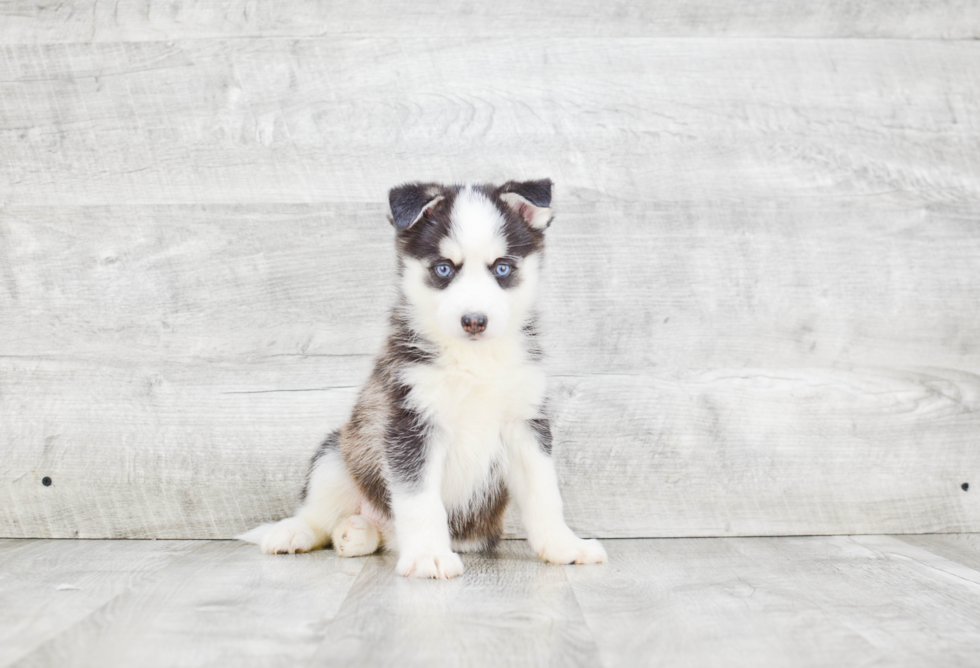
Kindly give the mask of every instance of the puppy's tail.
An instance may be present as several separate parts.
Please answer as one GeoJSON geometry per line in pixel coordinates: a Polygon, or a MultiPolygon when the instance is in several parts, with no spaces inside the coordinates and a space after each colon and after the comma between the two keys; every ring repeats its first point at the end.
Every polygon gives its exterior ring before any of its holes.
{"type": "Polygon", "coordinates": [[[257,545],[261,545],[263,540],[277,524],[273,522],[264,523],[250,530],[244,532],[235,536],[233,539],[257,545]]]}

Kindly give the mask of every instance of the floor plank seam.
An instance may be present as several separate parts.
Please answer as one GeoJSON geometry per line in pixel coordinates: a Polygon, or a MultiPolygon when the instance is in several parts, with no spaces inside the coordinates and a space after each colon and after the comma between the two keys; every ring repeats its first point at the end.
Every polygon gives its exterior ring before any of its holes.
{"type": "MultiPolygon", "coordinates": [[[[34,646],[8,664],[8,668],[13,668],[35,653],[41,650],[50,643],[55,642],[61,637],[87,621],[90,617],[105,609],[122,596],[128,594],[148,579],[153,577],[206,546],[210,541],[205,539],[196,541],[199,545],[157,569],[145,573],[127,587],[108,599],[101,605],[91,610],[84,616],[68,626],[34,646]]],[[[46,539],[51,540],[85,540],[83,539],[46,539]]]]}

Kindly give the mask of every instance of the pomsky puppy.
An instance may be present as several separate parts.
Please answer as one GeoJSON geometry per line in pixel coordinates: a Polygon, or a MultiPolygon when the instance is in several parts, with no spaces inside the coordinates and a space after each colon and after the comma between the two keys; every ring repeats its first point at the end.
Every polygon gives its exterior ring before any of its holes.
{"type": "Polygon", "coordinates": [[[447,187],[436,183],[409,183],[389,191],[390,220],[396,231],[399,295],[391,312],[388,336],[346,425],[326,438],[312,459],[300,507],[293,517],[257,527],[237,538],[258,544],[266,554],[309,552],[330,542],[341,557],[373,554],[383,544],[398,551],[397,574],[421,578],[452,578],[464,572],[458,552],[490,550],[500,541],[504,512],[510,497],[516,499],[531,547],[545,561],[559,564],[604,562],[607,556],[599,541],[578,539],[565,523],[555,468],[551,457],[552,437],[545,406],[546,383],[537,336],[534,306],[546,229],[552,220],[550,180],[447,187]]]}

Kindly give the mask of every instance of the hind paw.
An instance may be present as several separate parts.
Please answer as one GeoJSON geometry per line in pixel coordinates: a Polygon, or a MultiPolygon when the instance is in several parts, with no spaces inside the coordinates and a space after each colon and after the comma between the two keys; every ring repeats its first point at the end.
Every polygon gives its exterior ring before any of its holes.
{"type": "Polygon", "coordinates": [[[308,552],[316,546],[316,535],[306,522],[296,517],[292,517],[283,520],[273,525],[262,539],[260,545],[262,552],[268,554],[290,554],[308,552]]]}
{"type": "Polygon", "coordinates": [[[360,515],[352,515],[345,520],[333,531],[332,540],[334,548],[338,555],[344,557],[352,557],[368,555],[374,553],[378,548],[380,541],[380,536],[377,526],[370,520],[360,515]]]}

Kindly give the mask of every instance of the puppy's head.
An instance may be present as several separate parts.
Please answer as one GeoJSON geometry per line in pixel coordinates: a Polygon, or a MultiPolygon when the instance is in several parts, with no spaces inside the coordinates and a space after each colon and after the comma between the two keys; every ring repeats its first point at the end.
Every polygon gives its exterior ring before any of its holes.
{"type": "Polygon", "coordinates": [[[437,340],[475,341],[498,338],[519,332],[529,316],[536,290],[545,230],[551,222],[551,181],[509,182],[501,186],[487,185],[448,186],[430,183],[410,183],[390,190],[391,221],[397,231],[401,290],[410,308],[414,324],[424,334],[437,340]]]}

